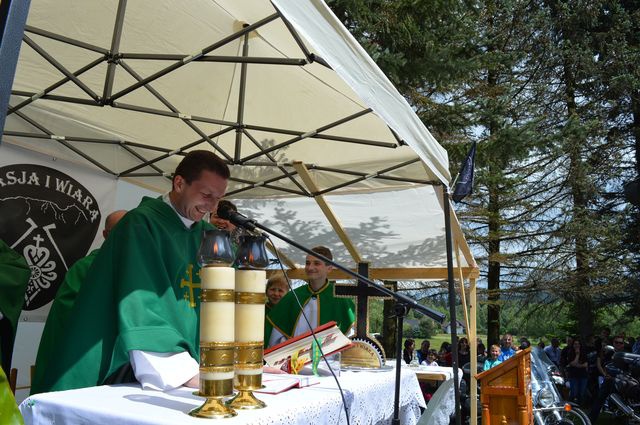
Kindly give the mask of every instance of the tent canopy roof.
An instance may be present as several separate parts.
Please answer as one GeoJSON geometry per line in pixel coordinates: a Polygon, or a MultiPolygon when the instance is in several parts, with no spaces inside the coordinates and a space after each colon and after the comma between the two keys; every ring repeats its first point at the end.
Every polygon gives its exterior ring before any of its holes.
{"type": "Polygon", "coordinates": [[[118,1],[33,0],[12,92],[3,141],[72,161],[88,161],[104,171],[160,192],[170,188],[170,176],[185,152],[194,149],[212,149],[228,161],[232,170],[230,197],[310,196],[292,165],[297,160],[309,168],[322,193],[344,193],[401,188],[449,181],[447,156],[403,98],[322,1],[263,0],[243,1],[228,0],[177,2],[173,0],[140,0],[119,8],[118,1]]]}
{"type": "MultiPolygon", "coordinates": [[[[438,144],[402,96],[321,0],[198,0],[183,2],[172,0],[139,0],[131,3],[112,0],[32,0],[20,54],[2,141],[68,161],[81,163],[159,193],[170,189],[172,172],[185,154],[194,149],[210,149],[226,160],[232,171],[227,197],[235,199],[302,202],[293,209],[308,210],[303,204],[320,195],[343,195],[428,189],[428,208],[415,201],[404,208],[387,198],[387,217],[406,221],[412,203],[418,215],[415,219],[428,235],[419,241],[415,231],[402,248],[414,247],[419,258],[410,264],[398,256],[401,248],[371,255],[384,266],[442,265],[444,246],[442,209],[432,185],[449,185],[448,153],[438,144]],[[439,238],[431,238],[434,230],[440,232],[439,238]],[[440,216],[431,217],[434,207],[440,216]]],[[[360,248],[369,257],[369,246],[359,238],[362,225],[382,217],[373,203],[369,215],[353,216],[360,201],[335,196],[331,203],[351,205],[351,210],[339,211],[337,215],[346,217],[345,229],[356,242],[350,252],[360,248]]],[[[454,216],[454,237],[464,253],[463,266],[475,264],[454,216]]],[[[394,246],[393,230],[403,228],[404,237],[412,233],[402,225],[389,224],[392,232],[382,236],[379,245],[394,246]]]]}

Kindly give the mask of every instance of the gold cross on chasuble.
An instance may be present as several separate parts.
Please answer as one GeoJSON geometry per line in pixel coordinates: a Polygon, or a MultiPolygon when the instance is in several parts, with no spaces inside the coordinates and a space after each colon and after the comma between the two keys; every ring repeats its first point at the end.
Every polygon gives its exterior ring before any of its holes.
{"type": "Polygon", "coordinates": [[[188,300],[191,308],[195,308],[196,306],[194,294],[194,288],[201,288],[201,283],[193,283],[193,264],[188,264],[186,272],[189,279],[188,281],[183,278],[180,283],[180,288],[189,288],[187,293],[186,291],[183,296],[185,300],[188,300]]]}

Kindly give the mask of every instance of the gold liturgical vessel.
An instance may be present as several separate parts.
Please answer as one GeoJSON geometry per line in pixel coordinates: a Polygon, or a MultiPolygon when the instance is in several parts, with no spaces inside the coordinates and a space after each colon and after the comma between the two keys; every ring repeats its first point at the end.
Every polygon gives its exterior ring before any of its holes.
{"type": "Polygon", "coordinates": [[[236,290],[235,297],[235,333],[236,349],[234,386],[239,393],[231,403],[232,407],[238,409],[257,409],[266,407],[265,403],[255,397],[253,391],[262,388],[263,355],[266,273],[264,269],[268,264],[268,259],[264,245],[266,238],[261,235],[245,234],[240,237],[240,245],[234,265],[237,269],[235,273],[236,290]]]}
{"type": "Polygon", "coordinates": [[[200,310],[200,371],[199,391],[194,394],[207,398],[203,405],[189,412],[189,415],[202,418],[229,418],[237,415],[236,411],[225,404],[224,400],[233,395],[235,333],[235,269],[228,266],[234,261],[228,231],[216,230],[206,230],[197,256],[201,266],[200,275],[201,279],[200,310]]]}

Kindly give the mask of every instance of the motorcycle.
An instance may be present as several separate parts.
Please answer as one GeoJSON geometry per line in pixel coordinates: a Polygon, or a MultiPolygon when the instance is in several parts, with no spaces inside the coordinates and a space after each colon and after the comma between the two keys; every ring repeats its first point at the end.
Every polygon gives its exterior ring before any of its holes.
{"type": "MultiPolygon", "coordinates": [[[[557,367],[539,347],[533,347],[531,353],[531,383],[534,421],[536,425],[591,425],[589,418],[576,404],[564,401],[558,388],[563,388],[565,381],[557,367]]],[[[470,423],[469,415],[472,401],[469,395],[468,386],[470,382],[470,364],[468,363],[463,366],[464,373],[460,388],[462,412],[465,423],[470,423]]],[[[474,402],[478,403],[478,424],[481,423],[479,398],[474,402]]],[[[482,372],[482,362],[478,362],[478,372],[482,372]]],[[[480,387],[478,387],[478,398],[480,393],[480,387]]]]}
{"type": "Polygon", "coordinates": [[[607,400],[608,411],[615,417],[626,419],[628,424],[640,424],[640,355],[623,352],[617,352],[612,356],[612,361],[605,366],[606,371],[614,379],[612,388],[607,400]]]}
{"type": "Polygon", "coordinates": [[[564,401],[558,389],[564,387],[564,379],[555,364],[551,361],[543,350],[537,347],[533,347],[531,353],[531,384],[533,403],[533,414],[536,425],[568,425],[572,424],[589,425],[592,424],[587,416],[576,404],[564,401]]]}

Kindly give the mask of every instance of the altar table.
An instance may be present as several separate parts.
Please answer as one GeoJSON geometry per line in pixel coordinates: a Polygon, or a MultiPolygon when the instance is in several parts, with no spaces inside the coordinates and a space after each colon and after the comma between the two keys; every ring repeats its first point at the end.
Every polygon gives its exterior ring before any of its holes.
{"type": "MultiPolygon", "coordinates": [[[[433,366],[426,366],[422,365],[415,367],[405,365],[403,368],[407,368],[414,371],[419,381],[445,381],[453,378],[453,368],[449,367],[433,366]]],[[[462,369],[459,369],[459,379],[462,377],[463,373],[462,369]]]]}
{"type": "MultiPolygon", "coordinates": [[[[40,394],[28,398],[21,403],[20,408],[26,424],[66,424],[101,425],[111,423],[118,425],[206,424],[208,420],[188,416],[187,412],[202,404],[203,399],[192,394],[194,389],[184,387],[168,392],[142,390],[138,384],[122,384],[40,394]]],[[[340,394],[332,377],[322,377],[319,384],[300,389],[294,389],[277,395],[255,394],[267,404],[267,408],[255,410],[239,410],[236,417],[213,421],[209,423],[230,425],[243,424],[341,424],[346,422],[340,394]]],[[[393,411],[395,371],[390,370],[377,372],[342,372],[339,378],[345,397],[351,424],[386,424],[391,422],[393,411]]],[[[400,420],[403,425],[412,425],[416,424],[425,405],[414,371],[401,370],[400,420]]]]}

